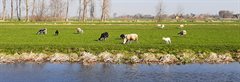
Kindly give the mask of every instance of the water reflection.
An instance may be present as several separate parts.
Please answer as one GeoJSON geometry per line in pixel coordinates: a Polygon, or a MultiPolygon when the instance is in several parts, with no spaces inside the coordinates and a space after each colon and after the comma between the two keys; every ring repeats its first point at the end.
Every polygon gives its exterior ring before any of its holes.
{"type": "Polygon", "coordinates": [[[133,65],[119,64],[103,64],[87,65],[76,64],[78,63],[72,64],[67,63],[61,64],[55,64],[49,63],[41,64],[22,63],[18,64],[0,64],[0,82],[177,82],[216,82],[240,82],[240,63],[222,64],[198,64],[176,65],[153,65],[137,64],[133,65]]]}

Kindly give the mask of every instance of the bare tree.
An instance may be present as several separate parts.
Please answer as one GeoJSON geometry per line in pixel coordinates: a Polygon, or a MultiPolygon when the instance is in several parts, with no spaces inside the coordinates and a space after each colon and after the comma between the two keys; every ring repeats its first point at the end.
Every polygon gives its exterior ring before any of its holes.
{"type": "Polygon", "coordinates": [[[19,14],[19,7],[18,9],[19,5],[18,2],[19,4],[19,0],[16,0],[16,12],[18,21],[20,21],[21,20],[19,14]]]}
{"type": "Polygon", "coordinates": [[[21,14],[22,10],[21,8],[22,0],[19,0],[19,8],[18,6],[19,10],[19,16],[20,20],[19,21],[21,20],[21,16],[22,12],[21,14]]]}
{"type": "Polygon", "coordinates": [[[13,18],[13,8],[14,10],[13,5],[13,0],[11,0],[11,21],[13,18]]]}
{"type": "Polygon", "coordinates": [[[33,14],[31,14],[33,18],[34,14],[36,8],[35,4],[36,6],[36,0],[33,0],[32,5],[32,12],[31,13],[33,14]]]}
{"type": "Polygon", "coordinates": [[[233,16],[233,12],[226,10],[220,10],[219,12],[219,16],[222,18],[232,18],[233,16]]]}
{"type": "Polygon", "coordinates": [[[101,22],[102,21],[106,21],[107,18],[109,18],[109,14],[110,6],[110,0],[103,0],[102,5],[103,3],[102,8],[101,22]]]}
{"type": "Polygon", "coordinates": [[[67,0],[67,5],[66,12],[65,21],[68,21],[68,17],[69,5],[69,0],[67,0]]]}
{"type": "Polygon", "coordinates": [[[27,23],[29,20],[29,11],[28,0],[25,0],[26,10],[26,19],[25,17],[27,23]]]}
{"type": "Polygon", "coordinates": [[[178,4],[177,11],[177,16],[182,16],[184,12],[184,10],[183,6],[179,5],[178,4]]]}
{"type": "Polygon", "coordinates": [[[95,17],[95,0],[91,0],[90,3],[91,1],[90,8],[90,18],[93,20],[95,17]]]}
{"type": "Polygon", "coordinates": [[[2,14],[2,20],[5,20],[6,12],[6,0],[2,0],[3,9],[2,14]]]}
{"type": "Polygon", "coordinates": [[[79,0],[79,6],[78,13],[79,15],[78,20],[81,21],[81,15],[82,7],[81,9],[82,4],[82,0],[79,0]]]}
{"type": "Polygon", "coordinates": [[[48,9],[45,7],[47,6],[45,2],[45,0],[37,0],[36,4],[37,2],[37,4],[35,8],[36,8],[35,12],[35,16],[34,16],[33,20],[38,21],[45,21],[46,20],[46,16],[48,9]]]}
{"type": "Polygon", "coordinates": [[[164,12],[163,3],[164,2],[160,1],[157,7],[157,12],[156,17],[158,22],[160,22],[163,18],[164,12]]]}
{"type": "Polygon", "coordinates": [[[83,0],[83,19],[82,17],[83,22],[85,22],[87,17],[87,9],[89,1],[90,0],[83,0]]]}
{"type": "Polygon", "coordinates": [[[177,9],[176,18],[175,18],[177,21],[178,22],[182,21],[184,10],[183,6],[179,5],[178,5],[177,9]]]}
{"type": "Polygon", "coordinates": [[[59,20],[64,19],[64,15],[65,13],[64,12],[66,7],[65,6],[65,2],[62,0],[50,0],[50,4],[51,16],[54,17],[54,20],[59,20]]]}

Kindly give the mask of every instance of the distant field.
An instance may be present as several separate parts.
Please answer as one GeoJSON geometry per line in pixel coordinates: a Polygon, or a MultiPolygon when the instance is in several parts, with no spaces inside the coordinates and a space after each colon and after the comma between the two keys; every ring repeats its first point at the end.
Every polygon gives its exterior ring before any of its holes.
{"type": "Polygon", "coordinates": [[[227,24],[209,25],[188,25],[184,28],[188,33],[186,37],[181,37],[177,35],[178,32],[182,30],[182,29],[177,28],[177,25],[170,25],[166,24],[164,29],[160,29],[155,26],[151,25],[86,25],[82,26],[76,25],[0,25],[0,47],[1,51],[13,52],[20,51],[31,51],[40,52],[44,51],[49,52],[74,52],[83,51],[97,52],[118,50],[123,51],[134,51],[138,50],[142,51],[146,51],[150,49],[157,49],[157,52],[170,52],[175,53],[172,51],[178,51],[184,49],[190,49],[196,51],[220,51],[218,52],[225,51],[235,51],[240,49],[240,26],[238,25],[227,24]],[[139,42],[135,42],[131,44],[123,45],[119,35],[123,33],[125,34],[130,33],[137,33],[139,36],[139,42]],[[102,32],[109,32],[110,38],[105,41],[96,41],[99,37],[102,32]],[[48,35],[36,35],[36,32],[41,28],[48,28],[48,35]],[[172,40],[172,44],[168,45],[162,41],[162,37],[171,37],[172,40]],[[84,30],[84,34],[75,34],[75,28],[80,27],[84,30]],[[55,30],[60,30],[60,36],[54,36],[55,30]]]}

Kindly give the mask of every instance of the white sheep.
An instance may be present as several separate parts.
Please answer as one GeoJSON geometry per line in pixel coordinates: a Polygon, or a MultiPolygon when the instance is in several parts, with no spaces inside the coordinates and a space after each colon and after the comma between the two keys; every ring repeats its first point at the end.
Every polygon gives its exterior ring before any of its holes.
{"type": "Polygon", "coordinates": [[[123,44],[125,44],[130,41],[138,41],[138,35],[136,34],[125,34],[123,44]]]}
{"type": "Polygon", "coordinates": [[[178,33],[180,36],[183,36],[187,34],[187,31],[185,30],[183,30],[178,33]]]}
{"type": "Polygon", "coordinates": [[[166,26],[163,24],[157,24],[158,27],[162,29],[166,26]]]}
{"type": "Polygon", "coordinates": [[[183,28],[184,26],[184,24],[180,24],[179,27],[179,28],[183,28]]]}
{"type": "Polygon", "coordinates": [[[80,28],[75,29],[77,30],[77,33],[83,33],[84,31],[80,28]]]}
{"type": "Polygon", "coordinates": [[[171,44],[171,38],[169,37],[162,37],[162,41],[163,39],[167,44],[171,44]]]}

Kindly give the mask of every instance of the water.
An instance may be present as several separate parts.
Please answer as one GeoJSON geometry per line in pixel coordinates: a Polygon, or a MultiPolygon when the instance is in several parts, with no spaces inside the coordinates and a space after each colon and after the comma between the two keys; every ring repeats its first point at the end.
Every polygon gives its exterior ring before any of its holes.
{"type": "Polygon", "coordinates": [[[140,64],[136,65],[116,64],[98,64],[94,65],[86,66],[79,64],[71,64],[67,63],[61,64],[54,64],[50,63],[40,64],[35,64],[24,63],[20,64],[0,64],[0,82],[240,82],[240,63],[222,64],[198,64],[176,65],[152,65],[140,64]]]}

